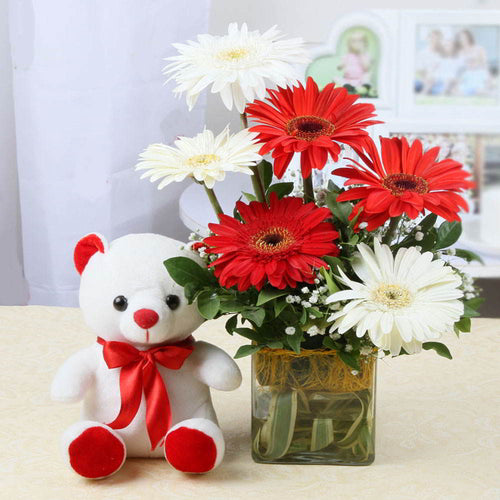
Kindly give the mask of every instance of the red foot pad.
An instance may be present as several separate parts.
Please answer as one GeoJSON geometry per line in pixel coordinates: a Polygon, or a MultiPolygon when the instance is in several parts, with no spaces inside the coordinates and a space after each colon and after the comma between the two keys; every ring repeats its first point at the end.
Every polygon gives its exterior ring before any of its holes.
{"type": "Polygon", "coordinates": [[[106,429],[97,426],[86,429],[82,434],[72,441],[68,449],[71,466],[77,473],[86,478],[95,479],[105,477],[110,475],[117,471],[122,465],[125,455],[125,450],[122,442],[106,429]]]}
{"type": "Polygon", "coordinates": [[[166,457],[169,463],[175,468],[180,471],[188,473],[201,473],[208,472],[214,467],[217,455],[217,450],[214,440],[209,436],[198,430],[185,427],[181,427],[168,434],[165,443],[166,457]]]}

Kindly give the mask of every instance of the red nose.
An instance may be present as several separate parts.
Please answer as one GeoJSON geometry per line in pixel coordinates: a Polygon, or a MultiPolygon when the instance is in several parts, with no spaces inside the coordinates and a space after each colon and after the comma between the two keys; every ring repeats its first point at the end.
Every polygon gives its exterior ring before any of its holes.
{"type": "Polygon", "coordinates": [[[148,329],[154,326],[158,322],[159,318],[158,314],[154,311],[149,309],[140,309],[134,313],[134,320],[140,327],[144,329],[148,329]]]}

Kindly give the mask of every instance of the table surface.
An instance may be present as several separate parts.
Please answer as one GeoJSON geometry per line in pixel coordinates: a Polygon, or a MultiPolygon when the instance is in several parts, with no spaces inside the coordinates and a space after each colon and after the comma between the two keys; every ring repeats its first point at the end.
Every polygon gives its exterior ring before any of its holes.
{"type": "MultiPolygon", "coordinates": [[[[500,320],[480,319],[474,321],[472,334],[462,336],[460,340],[450,338],[449,344],[455,360],[449,361],[430,352],[380,361],[378,374],[376,459],[372,465],[365,467],[298,465],[263,465],[253,463],[250,454],[250,364],[247,358],[238,361],[244,376],[243,386],[231,393],[213,392],[214,402],[227,443],[226,459],[216,471],[203,476],[190,476],[174,471],[163,459],[129,459],[118,474],[102,481],[87,481],[68,470],[59,453],[59,438],[64,429],[78,419],[79,405],[61,405],[49,401],[49,386],[56,369],[71,353],[93,341],[94,336],[84,324],[79,309],[32,307],[0,307],[0,326],[2,337],[2,365],[0,373],[0,472],[0,498],[15,500],[27,498],[56,500],[105,498],[128,499],[225,499],[305,497],[312,499],[393,499],[404,500],[500,499],[500,485],[498,471],[500,440],[498,356],[500,320]]],[[[232,355],[244,340],[226,335],[221,320],[205,323],[196,333],[196,337],[218,344],[232,355]]]]}

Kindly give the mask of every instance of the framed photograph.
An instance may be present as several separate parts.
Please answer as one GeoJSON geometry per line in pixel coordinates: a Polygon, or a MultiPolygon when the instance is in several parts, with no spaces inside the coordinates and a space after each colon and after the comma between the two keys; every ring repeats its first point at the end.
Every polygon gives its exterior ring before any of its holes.
{"type": "Polygon", "coordinates": [[[389,107],[392,83],[390,61],[391,55],[395,55],[390,41],[388,25],[382,16],[372,11],[354,13],[345,16],[336,21],[326,44],[311,50],[312,61],[305,69],[305,78],[312,76],[321,88],[331,82],[344,87],[351,93],[359,94],[363,99],[374,103],[378,108],[389,107]]]}
{"type": "Polygon", "coordinates": [[[467,125],[471,120],[476,121],[480,120],[486,125],[499,124],[500,100],[500,81],[499,77],[500,57],[500,11],[488,11],[488,15],[480,11],[413,11],[401,13],[401,46],[405,49],[400,51],[399,60],[401,75],[399,87],[400,114],[418,119],[450,120],[467,125]]]}

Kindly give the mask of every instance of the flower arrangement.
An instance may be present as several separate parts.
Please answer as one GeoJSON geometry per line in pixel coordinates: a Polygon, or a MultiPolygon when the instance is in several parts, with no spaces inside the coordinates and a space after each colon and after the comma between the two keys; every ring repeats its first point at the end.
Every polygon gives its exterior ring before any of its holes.
{"type": "Polygon", "coordinates": [[[174,92],[185,93],[191,109],[201,91],[211,85],[229,110],[233,104],[241,114],[243,130],[232,136],[227,128],[217,137],[207,129],[194,138],[179,138],[173,147],[156,143],[145,150],[138,165],[152,181],[161,180],[159,187],[190,177],[204,186],[219,221],[208,226],[212,234],[204,239],[195,236],[191,246],[204,262],[203,266],[181,256],[164,262],[172,278],[184,288],[187,301],[196,302],[200,314],[208,320],[227,315],[226,332],[247,338],[249,343],[240,347],[235,358],[253,354],[256,388],[272,387],[264,400],[254,399],[254,457],[263,462],[296,461],[322,463],[320,451],[336,449],[332,463],[368,463],[373,460],[374,368],[377,357],[407,355],[430,349],[450,359],[449,349],[439,339],[449,333],[467,332],[482,300],[471,279],[456,267],[449,255],[467,261],[481,259],[470,251],[452,248],[461,234],[460,211],[469,209],[461,194],[474,186],[462,164],[451,159],[438,160],[439,147],[424,150],[419,139],[410,143],[404,138],[380,138],[380,148],[366,130],[377,123],[374,106],[332,83],[320,90],[310,77],[305,84],[296,82],[293,67],[307,60],[301,39],[282,40],[275,27],[262,34],[231,24],[226,36],[199,35],[198,41],[176,46],[179,52],[165,70],[178,84],[174,92]],[[254,192],[236,203],[233,214],[223,213],[213,187],[230,171],[251,174],[254,192]],[[327,169],[346,179],[343,185],[314,186],[313,171],[327,169]],[[300,183],[280,181],[295,155],[300,155],[300,183]],[[328,409],[341,408],[333,417],[328,409]],[[348,155],[338,167],[339,155],[348,155]]]}

